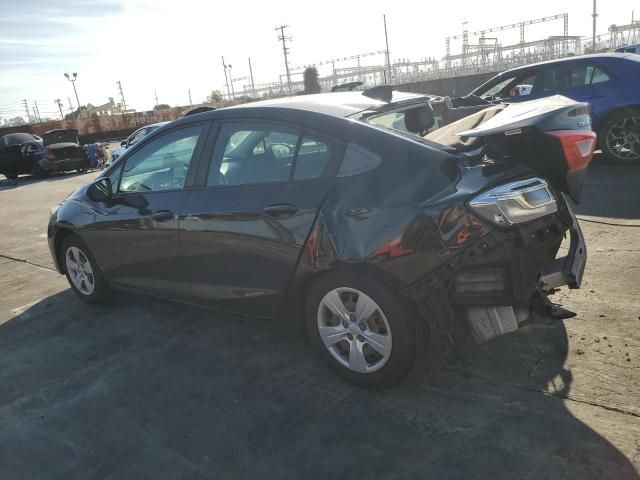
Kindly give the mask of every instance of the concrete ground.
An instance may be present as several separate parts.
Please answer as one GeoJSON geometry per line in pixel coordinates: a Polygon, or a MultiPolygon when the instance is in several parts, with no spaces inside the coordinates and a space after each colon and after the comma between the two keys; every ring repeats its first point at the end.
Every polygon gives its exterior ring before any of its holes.
{"type": "Polygon", "coordinates": [[[445,364],[427,354],[407,380],[392,389],[371,392],[346,384],[327,370],[305,340],[268,322],[237,317],[133,295],[119,295],[113,307],[89,307],[73,296],[64,278],[53,271],[44,236],[49,209],[95,174],[55,176],[42,181],[24,180],[18,187],[0,187],[0,478],[86,479],[125,478],[355,478],[502,479],[637,479],[640,466],[640,266],[640,167],[612,166],[596,161],[590,171],[579,211],[590,254],[583,289],[558,294],[559,301],[579,315],[563,322],[541,319],[482,348],[468,348],[457,364],[445,364]]]}

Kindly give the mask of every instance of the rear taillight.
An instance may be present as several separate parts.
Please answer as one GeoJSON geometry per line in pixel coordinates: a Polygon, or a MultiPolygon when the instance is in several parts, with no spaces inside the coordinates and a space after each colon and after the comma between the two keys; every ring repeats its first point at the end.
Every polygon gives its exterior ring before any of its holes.
{"type": "Polygon", "coordinates": [[[46,156],[49,161],[55,160],[55,156],[51,150],[47,149],[46,152],[46,156]]]}
{"type": "Polygon", "coordinates": [[[592,159],[596,146],[597,140],[597,136],[595,132],[589,130],[583,131],[567,130],[553,131],[546,133],[557,138],[561,144],[567,165],[568,173],[574,172],[586,168],[592,159]]]}

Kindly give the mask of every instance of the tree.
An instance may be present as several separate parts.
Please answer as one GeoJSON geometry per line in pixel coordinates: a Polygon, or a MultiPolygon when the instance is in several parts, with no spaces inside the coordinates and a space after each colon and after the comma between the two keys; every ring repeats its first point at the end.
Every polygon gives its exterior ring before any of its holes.
{"type": "Polygon", "coordinates": [[[222,93],[218,90],[213,90],[210,95],[206,97],[206,103],[219,103],[223,101],[223,97],[222,93]]]}
{"type": "Polygon", "coordinates": [[[71,113],[65,115],[64,118],[66,120],[74,120],[77,118],[81,118],[83,115],[83,111],[86,118],[87,107],[86,106],[82,106],[77,109],[71,113]]]}
{"type": "Polygon", "coordinates": [[[159,110],[171,108],[168,104],[159,104],[155,106],[154,105],[154,110],[159,110]]]}
{"type": "Polygon", "coordinates": [[[26,124],[25,120],[21,117],[20,116],[9,119],[8,122],[5,118],[5,124],[8,124],[8,126],[21,126],[26,124]]]}
{"type": "Polygon", "coordinates": [[[321,87],[318,80],[320,76],[316,67],[307,67],[304,72],[304,94],[313,94],[321,92],[321,87]]]}

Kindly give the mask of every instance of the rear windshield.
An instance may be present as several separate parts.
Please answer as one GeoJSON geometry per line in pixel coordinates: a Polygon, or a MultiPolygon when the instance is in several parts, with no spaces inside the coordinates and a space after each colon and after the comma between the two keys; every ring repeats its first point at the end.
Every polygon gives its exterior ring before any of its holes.
{"type": "Polygon", "coordinates": [[[15,133],[11,134],[8,134],[0,138],[0,146],[5,147],[15,145],[19,145],[26,142],[33,141],[37,141],[38,137],[28,133],[15,133]]]}
{"type": "Polygon", "coordinates": [[[67,131],[55,131],[44,135],[44,144],[49,145],[59,143],[67,143],[69,142],[74,143],[78,143],[78,139],[77,132],[72,130],[67,131]]]}

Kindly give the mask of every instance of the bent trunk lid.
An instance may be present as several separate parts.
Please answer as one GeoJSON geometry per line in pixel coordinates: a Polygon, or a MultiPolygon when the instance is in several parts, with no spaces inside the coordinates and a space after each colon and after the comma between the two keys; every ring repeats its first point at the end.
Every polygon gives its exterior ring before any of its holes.
{"type": "Polygon", "coordinates": [[[553,186],[569,194],[575,201],[579,201],[584,178],[595,147],[596,137],[591,128],[589,103],[577,102],[559,95],[510,105],[473,128],[455,133],[460,139],[471,138],[483,140],[484,148],[482,152],[494,161],[524,163],[551,182],[553,186]],[[577,148],[572,143],[587,142],[584,149],[577,148]]]}

